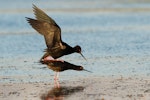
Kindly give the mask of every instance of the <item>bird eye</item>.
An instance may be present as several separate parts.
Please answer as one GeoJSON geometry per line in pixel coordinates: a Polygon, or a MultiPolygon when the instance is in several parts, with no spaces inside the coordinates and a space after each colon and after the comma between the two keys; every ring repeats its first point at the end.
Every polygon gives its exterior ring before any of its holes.
{"type": "Polygon", "coordinates": [[[83,68],[84,67],[80,67],[81,71],[83,68]]]}
{"type": "Polygon", "coordinates": [[[79,48],[78,50],[79,54],[81,51],[79,48]]]}
{"type": "Polygon", "coordinates": [[[78,48],[78,52],[80,53],[81,52],[81,48],[78,48]]]}

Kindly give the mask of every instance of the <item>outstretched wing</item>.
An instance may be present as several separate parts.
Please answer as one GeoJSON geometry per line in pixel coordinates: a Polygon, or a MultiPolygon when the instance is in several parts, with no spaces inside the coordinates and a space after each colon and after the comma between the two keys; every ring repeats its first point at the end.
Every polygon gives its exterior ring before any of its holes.
{"type": "Polygon", "coordinates": [[[59,28],[60,28],[54,20],[43,11],[34,5],[33,4],[33,9],[35,16],[37,20],[45,21],[58,27],[59,28]]]}
{"type": "Polygon", "coordinates": [[[44,35],[45,41],[48,48],[51,49],[56,47],[60,45],[57,44],[61,42],[61,40],[59,35],[60,33],[59,29],[56,25],[55,27],[54,25],[44,21],[32,19],[31,18],[27,18],[28,23],[38,32],[43,35],[44,35]]]}

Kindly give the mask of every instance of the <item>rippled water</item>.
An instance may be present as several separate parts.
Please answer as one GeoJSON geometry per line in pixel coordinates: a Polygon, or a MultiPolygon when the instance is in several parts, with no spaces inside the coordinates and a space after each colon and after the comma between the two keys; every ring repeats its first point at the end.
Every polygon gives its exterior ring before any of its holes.
{"type": "Polygon", "coordinates": [[[70,0],[63,0],[58,2],[50,0],[51,1],[42,1],[18,0],[8,1],[3,1],[0,5],[0,47],[1,45],[0,54],[0,77],[4,79],[0,81],[0,82],[9,81],[36,81],[53,79],[54,73],[43,66],[37,63],[40,58],[43,54],[43,50],[46,48],[45,43],[43,37],[33,30],[26,21],[24,17],[34,17],[32,10],[32,3],[35,4],[42,9],[52,17],[59,24],[62,29],[62,36],[63,40],[72,46],[79,44],[83,48],[83,53],[88,60],[87,62],[78,54],[74,54],[66,56],[61,58],[74,64],[81,65],[85,68],[92,71],[93,73],[82,72],[72,71],[66,71],[60,74],[63,79],[67,79],[71,77],[89,77],[90,75],[94,76],[117,75],[144,75],[149,76],[150,74],[149,64],[150,58],[150,12],[150,2],[145,0],[144,2],[134,0],[124,1],[113,0],[100,2],[99,0],[88,1],[76,0],[78,1],[70,0]],[[26,77],[26,80],[25,80],[21,77],[26,77]],[[14,76],[19,78],[14,79],[14,76]],[[8,3],[12,3],[9,6],[8,3]]]}

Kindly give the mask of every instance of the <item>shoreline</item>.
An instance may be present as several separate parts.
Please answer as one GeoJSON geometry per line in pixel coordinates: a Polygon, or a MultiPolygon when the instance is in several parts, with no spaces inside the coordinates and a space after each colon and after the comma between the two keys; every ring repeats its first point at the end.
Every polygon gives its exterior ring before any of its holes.
{"type": "Polygon", "coordinates": [[[52,94],[53,96],[53,98],[65,98],[65,100],[80,100],[84,99],[89,100],[93,99],[106,100],[129,100],[133,99],[138,100],[146,100],[150,99],[150,79],[146,78],[138,77],[140,78],[130,77],[104,77],[106,76],[101,77],[80,78],[73,80],[65,80],[61,81],[58,83],[54,83],[54,81],[52,79],[49,83],[47,82],[37,82],[17,83],[0,83],[0,89],[1,87],[0,94],[0,99],[5,100],[20,100],[20,99],[24,100],[29,99],[44,100],[46,100],[42,98],[50,98],[52,94]],[[59,83],[60,87],[56,87],[59,83]],[[57,96],[56,93],[55,93],[57,90],[57,96]]]}

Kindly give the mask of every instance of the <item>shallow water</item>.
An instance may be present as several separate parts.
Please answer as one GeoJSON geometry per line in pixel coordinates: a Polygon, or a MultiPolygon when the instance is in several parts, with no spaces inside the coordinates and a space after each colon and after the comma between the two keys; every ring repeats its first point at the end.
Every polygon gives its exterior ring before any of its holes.
{"type": "Polygon", "coordinates": [[[88,61],[86,61],[78,54],[73,54],[60,58],[74,64],[81,65],[86,69],[90,70],[94,73],[71,71],[66,71],[61,74],[61,79],[65,80],[78,77],[101,76],[118,76],[122,75],[127,76],[150,76],[150,70],[149,66],[150,56],[150,15],[149,13],[150,5],[149,1],[144,1],[142,2],[134,0],[132,1],[120,1],[114,0],[99,2],[99,0],[95,0],[92,2],[88,0],[84,2],[80,0],[76,1],[72,1],[64,0],[56,3],[56,2],[51,0],[46,3],[43,1],[28,1],[27,4],[24,4],[25,0],[17,0],[13,1],[3,1],[0,5],[0,47],[1,45],[0,54],[0,75],[1,79],[0,82],[23,82],[48,81],[53,79],[54,72],[50,70],[45,66],[38,63],[38,61],[43,54],[43,50],[46,48],[45,43],[43,37],[33,30],[26,21],[25,17],[33,17],[32,7],[32,3],[35,4],[41,8],[45,9],[45,12],[55,19],[62,29],[62,36],[63,40],[72,46],[74,46],[78,44],[81,45],[84,54],[88,61]],[[9,3],[12,3],[11,6],[3,6],[9,3]],[[82,6],[85,2],[87,6],[82,6]],[[121,7],[121,11],[116,10],[121,7]],[[78,4],[80,5],[74,5],[74,3],[78,4]],[[54,4],[51,7],[50,4],[54,4]],[[62,5],[64,4],[69,6],[62,5]]]}

